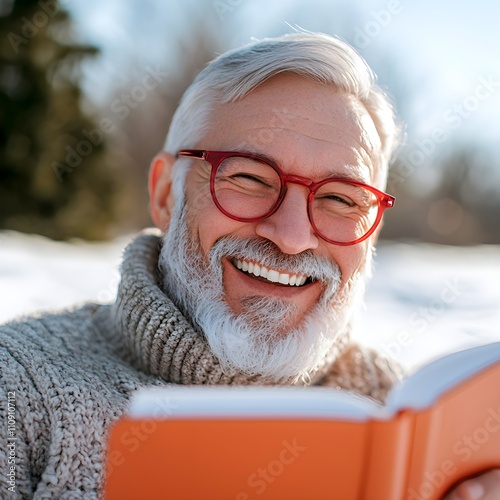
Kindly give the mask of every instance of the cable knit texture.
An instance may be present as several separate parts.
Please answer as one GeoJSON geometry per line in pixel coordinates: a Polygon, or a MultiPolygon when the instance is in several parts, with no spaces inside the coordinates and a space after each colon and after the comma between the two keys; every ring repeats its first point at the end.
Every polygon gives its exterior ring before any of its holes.
{"type": "MultiPolygon", "coordinates": [[[[0,434],[3,443],[0,452],[0,469],[3,475],[0,498],[28,498],[86,499],[99,498],[102,488],[105,443],[109,426],[124,412],[131,392],[147,385],[192,384],[290,384],[291,380],[271,380],[258,376],[248,377],[236,371],[223,371],[204,338],[179,311],[160,287],[161,280],[158,269],[160,234],[153,230],[145,230],[126,249],[122,266],[122,278],[115,305],[89,304],[54,314],[44,314],[9,323],[0,328],[0,434]],[[7,438],[15,436],[15,489],[9,492],[5,473],[9,470],[7,438]],[[10,413],[15,415],[14,427],[8,427],[8,401],[10,395],[10,413]]],[[[373,351],[350,343],[347,335],[340,339],[331,357],[331,363],[316,374],[313,383],[357,392],[382,401],[399,374],[398,368],[373,351]]]]}

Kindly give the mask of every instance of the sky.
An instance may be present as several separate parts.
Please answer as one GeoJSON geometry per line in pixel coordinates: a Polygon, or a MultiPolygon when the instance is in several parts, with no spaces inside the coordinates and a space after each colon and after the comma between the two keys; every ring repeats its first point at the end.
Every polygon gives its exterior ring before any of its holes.
{"type": "Polygon", "coordinates": [[[111,99],[109,94],[115,85],[126,82],[130,75],[130,67],[145,67],[149,64],[161,64],[175,72],[170,60],[179,60],[179,38],[189,45],[190,31],[196,28],[196,21],[201,15],[204,25],[215,34],[226,33],[225,49],[239,46],[255,38],[278,35],[290,31],[295,27],[338,35],[353,44],[379,76],[379,81],[395,98],[398,110],[407,128],[407,152],[450,151],[459,144],[476,143],[494,159],[500,187],[500,161],[495,152],[500,139],[500,28],[500,3],[495,0],[310,0],[305,1],[267,0],[116,0],[79,2],[66,0],[64,4],[74,17],[80,37],[102,47],[100,59],[87,63],[85,87],[90,98],[102,105],[111,99]]]}
{"type": "Polygon", "coordinates": [[[411,93],[411,106],[401,111],[418,124],[415,134],[426,134],[442,122],[447,111],[462,117],[461,134],[480,133],[487,140],[500,137],[497,127],[483,127],[483,123],[498,123],[500,116],[500,32],[498,22],[500,18],[500,3],[493,0],[460,1],[454,0],[354,0],[350,1],[320,0],[297,1],[269,0],[128,0],[124,2],[117,0],[77,2],[66,0],[65,5],[72,13],[81,36],[103,48],[98,75],[88,80],[88,87],[96,99],[106,99],[106,90],[124,76],[129,61],[148,63],[177,55],[168,53],[180,31],[189,39],[190,21],[202,11],[208,15],[206,21],[216,31],[229,31],[231,48],[248,42],[253,38],[277,35],[291,30],[290,26],[336,34],[351,41],[376,70],[389,62],[394,68],[391,73],[403,81],[394,83],[390,76],[382,75],[384,84],[398,96],[399,86],[406,86],[407,93],[411,93]],[[491,84],[477,105],[472,96],[484,80],[491,84]],[[463,111],[451,111],[457,106],[465,106],[463,111]]]}

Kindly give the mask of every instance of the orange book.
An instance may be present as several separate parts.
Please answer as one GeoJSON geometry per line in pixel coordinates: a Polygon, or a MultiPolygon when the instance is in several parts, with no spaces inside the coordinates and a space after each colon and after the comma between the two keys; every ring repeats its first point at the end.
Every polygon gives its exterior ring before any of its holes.
{"type": "Polygon", "coordinates": [[[129,410],[111,430],[107,452],[105,500],[147,499],[240,500],[261,499],[408,500],[439,499],[459,480],[500,465],[500,342],[469,349],[443,357],[423,367],[392,390],[384,407],[369,399],[329,388],[176,386],[140,390],[133,396],[129,410]]]}

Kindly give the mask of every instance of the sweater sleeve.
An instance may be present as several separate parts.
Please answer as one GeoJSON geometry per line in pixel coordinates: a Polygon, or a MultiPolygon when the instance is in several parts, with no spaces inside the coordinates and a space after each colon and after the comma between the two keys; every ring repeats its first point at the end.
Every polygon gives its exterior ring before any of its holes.
{"type": "MultiPolygon", "coordinates": [[[[3,341],[0,350],[0,434],[1,438],[0,461],[0,469],[2,473],[2,491],[0,497],[8,499],[27,499],[32,498],[46,462],[49,434],[44,426],[46,412],[41,402],[42,400],[34,382],[23,365],[3,341]]],[[[14,332],[4,327],[0,333],[2,339],[14,332]]]]}
{"type": "Polygon", "coordinates": [[[104,472],[105,445],[109,427],[120,415],[127,403],[129,393],[141,385],[142,380],[130,366],[116,358],[99,336],[94,317],[94,305],[54,314],[44,314],[0,326],[0,394],[2,408],[0,414],[0,436],[2,444],[0,463],[2,474],[0,499],[40,499],[44,498],[97,500],[101,491],[104,472]],[[8,491],[5,479],[11,457],[15,462],[15,489],[8,491]],[[10,442],[16,445],[7,447],[9,437],[16,438],[10,442]]]}

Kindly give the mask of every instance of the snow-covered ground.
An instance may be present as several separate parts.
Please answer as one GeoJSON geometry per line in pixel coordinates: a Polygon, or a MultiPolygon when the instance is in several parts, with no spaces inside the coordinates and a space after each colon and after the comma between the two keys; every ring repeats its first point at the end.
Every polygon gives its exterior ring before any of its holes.
{"type": "MultiPolygon", "coordinates": [[[[359,315],[356,335],[363,341],[396,358],[410,369],[443,354],[471,346],[500,340],[500,246],[483,246],[466,248],[444,247],[420,244],[384,243],[379,246],[375,273],[367,292],[366,307],[359,315]]],[[[20,315],[44,309],[56,309],[87,300],[112,302],[118,283],[118,268],[123,248],[130,238],[124,237],[109,243],[94,244],[82,242],[64,243],[51,241],[43,237],[0,231],[0,323],[20,315]]]]}
{"type": "Polygon", "coordinates": [[[392,243],[379,246],[374,275],[367,292],[365,313],[359,315],[359,336],[364,342],[374,346],[399,360],[409,368],[413,368],[441,355],[469,347],[500,340],[500,246],[453,247],[425,244],[392,243]]]}

